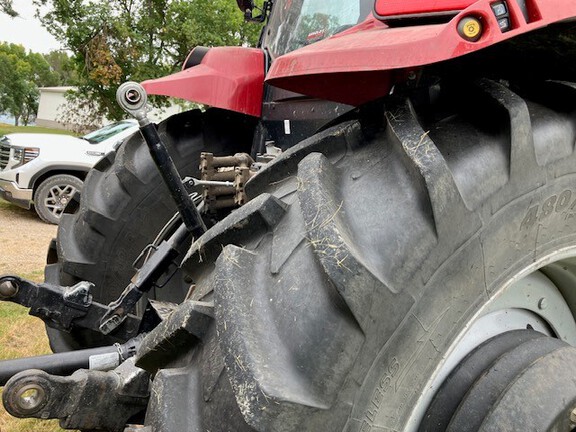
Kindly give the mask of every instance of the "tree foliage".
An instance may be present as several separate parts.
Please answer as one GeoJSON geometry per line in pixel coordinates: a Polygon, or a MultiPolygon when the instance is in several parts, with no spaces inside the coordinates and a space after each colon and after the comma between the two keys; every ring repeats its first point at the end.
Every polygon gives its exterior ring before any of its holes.
{"type": "Polygon", "coordinates": [[[243,17],[234,0],[110,0],[103,2],[84,0],[65,1],[57,0],[33,0],[37,6],[43,6],[39,16],[45,27],[73,54],[78,73],[79,89],[82,96],[96,101],[99,108],[97,115],[104,115],[111,119],[118,119],[124,115],[115,103],[115,92],[118,85],[127,80],[141,81],[166,75],[178,69],[191,49],[196,46],[247,45],[256,43],[259,27],[244,22],[243,17]]]}
{"type": "Polygon", "coordinates": [[[18,16],[18,14],[14,9],[12,0],[0,0],[0,12],[1,12],[10,16],[14,17],[18,16]]]}
{"type": "Polygon", "coordinates": [[[76,70],[75,64],[70,56],[64,51],[52,51],[49,53],[44,55],[44,57],[52,69],[58,76],[58,86],[73,86],[78,84],[78,76],[76,70]]]}
{"type": "Polygon", "coordinates": [[[26,125],[35,116],[38,106],[39,91],[37,87],[58,85],[59,81],[58,74],[54,72],[42,54],[28,52],[20,45],[0,43],[0,112],[10,113],[14,118],[17,126],[20,120],[26,125]]]}

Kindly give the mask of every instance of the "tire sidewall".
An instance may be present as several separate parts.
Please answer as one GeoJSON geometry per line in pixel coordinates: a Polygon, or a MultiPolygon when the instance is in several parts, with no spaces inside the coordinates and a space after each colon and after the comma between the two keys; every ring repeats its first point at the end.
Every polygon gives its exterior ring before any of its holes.
{"type": "Polygon", "coordinates": [[[488,302],[496,296],[511,281],[542,266],[556,255],[569,253],[569,249],[576,248],[576,189],[573,184],[573,176],[565,176],[550,181],[545,185],[511,201],[493,213],[489,202],[479,212],[484,226],[434,270],[423,264],[413,280],[422,280],[424,285],[416,286],[405,285],[415,299],[414,306],[392,337],[377,354],[365,379],[352,416],[356,421],[356,427],[351,429],[363,432],[374,430],[412,430],[418,426],[418,415],[408,424],[413,408],[431,381],[434,371],[446,356],[459,335],[488,302]]]}

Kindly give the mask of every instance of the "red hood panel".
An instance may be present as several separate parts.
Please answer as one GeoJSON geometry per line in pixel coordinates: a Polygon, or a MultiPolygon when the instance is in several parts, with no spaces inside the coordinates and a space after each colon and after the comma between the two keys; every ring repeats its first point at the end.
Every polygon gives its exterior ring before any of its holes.
{"type": "Polygon", "coordinates": [[[474,3],[476,0],[445,0],[435,1],[409,0],[376,0],[374,12],[380,16],[397,16],[419,14],[426,14],[451,11],[456,11],[464,9],[474,3]]]}

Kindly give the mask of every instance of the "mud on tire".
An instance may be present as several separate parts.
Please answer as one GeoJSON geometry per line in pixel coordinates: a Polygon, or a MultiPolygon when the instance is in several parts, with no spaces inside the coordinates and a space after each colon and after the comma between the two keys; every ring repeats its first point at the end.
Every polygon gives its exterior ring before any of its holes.
{"type": "MultiPolygon", "coordinates": [[[[506,310],[499,299],[508,294],[511,281],[531,272],[554,281],[575,268],[569,257],[576,254],[576,190],[575,186],[576,92],[573,85],[552,83],[527,91],[484,79],[464,90],[477,102],[472,108],[461,96],[463,89],[445,93],[442,109],[421,111],[406,99],[388,100],[385,115],[370,115],[332,127],[286,152],[248,184],[248,193],[256,198],[224,220],[193,245],[185,267],[197,285],[191,300],[180,307],[215,319],[209,327],[195,329],[186,345],[169,339],[170,355],[158,353],[163,348],[151,342],[139,353],[138,364],[156,373],[146,421],[155,432],[179,430],[257,431],[416,431],[432,398],[436,379],[447,373],[444,367],[469,325],[492,308],[506,310]]],[[[513,308],[527,308],[545,322],[548,316],[537,307],[538,300],[515,294],[513,308]]],[[[166,322],[155,330],[156,342],[172,323],[166,322]]],[[[526,328],[526,320],[511,321],[510,328],[526,328]]],[[[567,305],[574,308],[573,297],[562,291],[567,305]]]]}

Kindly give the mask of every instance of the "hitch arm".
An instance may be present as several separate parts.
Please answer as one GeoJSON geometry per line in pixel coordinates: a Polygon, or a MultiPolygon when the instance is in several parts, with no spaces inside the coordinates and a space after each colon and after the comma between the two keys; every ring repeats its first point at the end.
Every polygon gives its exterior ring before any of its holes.
{"type": "Polygon", "coordinates": [[[19,373],[7,382],[2,395],[2,401],[8,413],[19,418],[59,419],[61,428],[88,431],[102,430],[118,432],[123,431],[126,425],[133,416],[145,410],[149,400],[150,378],[148,373],[134,366],[134,359],[128,359],[115,369],[107,372],[91,370],[79,370],[68,377],[55,376],[40,370],[30,370],[19,373]]]}
{"type": "MultiPolygon", "coordinates": [[[[71,287],[63,287],[44,283],[38,284],[16,276],[1,276],[0,281],[0,301],[9,301],[29,308],[29,314],[43,320],[48,326],[68,332],[75,327],[89,329],[99,332],[100,322],[109,310],[107,306],[93,301],[90,291],[93,284],[86,282],[81,282],[71,287]]],[[[141,320],[134,315],[127,315],[121,326],[116,329],[114,336],[122,340],[129,340],[138,334],[141,320]]]]}
{"type": "Polygon", "coordinates": [[[166,270],[169,264],[178,256],[180,248],[189,234],[188,229],[185,225],[181,225],[169,239],[162,241],[156,250],[132,278],[130,283],[121,294],[119,298],[108,305],[108,310],[102,319],[99,328],[100,332],[104,334],[108,334],[115,330],[125,319],[145,293],[151,290],[159,278],[166,270]]]}
{"type": "Polygon", "coordinates": [[[80,369],[85,369],[106,371],[118,367],[121,363],[135,355],[140,346],[145,334],[140,335],[124,344],[115,344],[111,346],[73,351],[39,356],[0,361],[0,387],[4,386],[11,378],[17,374],[30,369],[34,369],[41,370],[47,373],[59,376],[64,376],[72,373],[80,369]]]}

